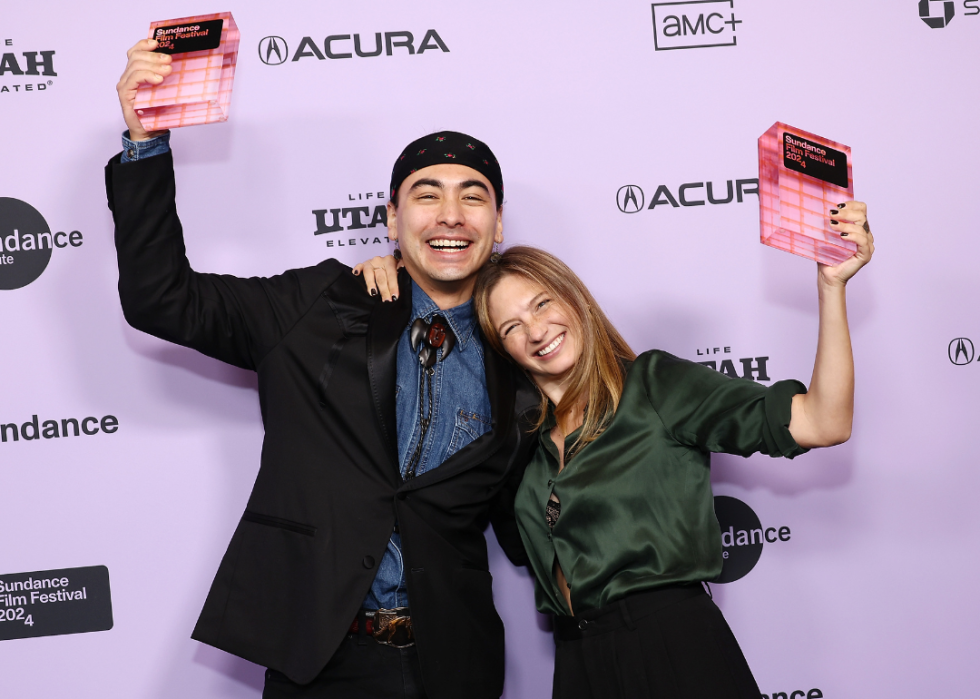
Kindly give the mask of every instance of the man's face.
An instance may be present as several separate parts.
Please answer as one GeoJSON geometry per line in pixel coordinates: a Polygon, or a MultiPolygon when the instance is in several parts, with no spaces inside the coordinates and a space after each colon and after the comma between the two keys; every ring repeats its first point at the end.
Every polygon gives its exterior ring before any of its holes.
{"type": "Polygon", "coordinates": [[[389,239],[398,241],[406,268],[416,282],[425,287],[447,288],[474,282],[476,273],[489,257],[494,242],[503,242],[501,213],[498,209],[492,185],[486,177],[472,168],[455,164],[439,164],[420,169],[404,180],[397,193],[398,208],[388,203],[389,239]]]}

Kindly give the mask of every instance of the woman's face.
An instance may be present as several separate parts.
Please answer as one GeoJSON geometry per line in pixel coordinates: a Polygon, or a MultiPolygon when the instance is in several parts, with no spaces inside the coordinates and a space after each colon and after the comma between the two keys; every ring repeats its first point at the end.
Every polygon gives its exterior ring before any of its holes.
{"type": "Polygon", "coordinates": [[[548,386],[558,387],[579,358],[581,351],[578,324],[572,324],[570,310],[540,285],[515,275],[506,275],[498,282],[491,292],[488,303],[491,323],[498,333],[508,354],[521,366],[527,370],[538,385],[550,396],[548,386]]]}

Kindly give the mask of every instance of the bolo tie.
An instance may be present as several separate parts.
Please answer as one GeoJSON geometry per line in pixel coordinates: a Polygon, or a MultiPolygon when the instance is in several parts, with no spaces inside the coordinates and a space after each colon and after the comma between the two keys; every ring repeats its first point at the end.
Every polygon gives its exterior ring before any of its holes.
{"type": "Polygon", "coordinates": [[[415,320],[410,329],[410,343],[412,350],[417,352],[420,366],[418,394],[419,398],[418,417],[421,428],[420,436],[407,468],[405,478],[407,480],[415,476],[421,457],[425,438],[431,424],[433,405],[433,392],[432,383],[436,362],[445,360],[456,344],[456,338],[446,319],[440,315],[435,315],[428,324],[422,317],[415,320]],[[428,396],[427,403],[424,396],[428,396]]]}

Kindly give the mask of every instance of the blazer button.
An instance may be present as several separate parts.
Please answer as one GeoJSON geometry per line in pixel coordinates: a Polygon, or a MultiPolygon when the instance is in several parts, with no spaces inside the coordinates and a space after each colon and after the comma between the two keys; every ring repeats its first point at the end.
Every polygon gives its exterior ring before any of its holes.
{"type": "Polygon", "coordinates": [[[589,622],[586,620],[581,620],[578,625],[578,628],[583,631],[585,631],[589,625],[589,622]]]}
{"type": "Polygon", "coordinates": [[[368,555],[363,558],[362,563],[365,568],[369,569],[373,568],[375,564],[375,560],[372,556],[368,555]]]}

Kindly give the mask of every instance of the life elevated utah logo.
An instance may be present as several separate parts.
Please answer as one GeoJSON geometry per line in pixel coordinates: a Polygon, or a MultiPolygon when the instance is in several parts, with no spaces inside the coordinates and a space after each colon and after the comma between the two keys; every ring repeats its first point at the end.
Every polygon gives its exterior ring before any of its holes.
{"type": "Polygon", "coordinates": [[[737,26],[743,22],[735,17],[734,0],[689,0],[685,2],[665,2],[652,4],[655,48],[658,51],[666,50],[737,46],[737,26]]]}
{"type": "Polygon", "coordinates": [[[377,32],[372,36],[356,34],[338,34],[326,36],[321,42],[305,35],[298,42],[290,60],[289,43],[281,36],[267,36],[260,40],[258,47],[259,58],[265,65],[281,65],[288,61],[293,63],[306,59],[326,60],[335,59],[367,58],[380,56],[409,55],[414,56],[423,54],[428,51],[450,52],[449,48],[435,29],[428,29],[419,42],[411,31],[377,32]]]}
{"type": "Polygon", "coordinates": [[[346,204],[335,208],[312,210],[316,223],[315,236],[338,233],[345,231],[358,231],[350,234],[325,238],[327,248],[361,245],[377,245],[390,242],[387,236],[387,212],[385,191],[362,191],[348,194],[346,204]]]}
{"type": "Polygon", "coordinates": [[[84,243],[82,233],[76,230],[69,233],[61,231],[53,233],[41,214],[29,204],[17,199],[0,197],[0,290],[12,290],[24,287],[36,280],[45,270],[52,256],[53,248],[78,248],[84,243]]]}
{"type": "Polygon", "coordinates": [[[2,40],[2,53],[0,57],[0,95],[8,94],[35,93],[45,91],[55,84],[51,79],[59,74],[55,71],[54,50],[45,50],[15,51],[13,39],[6,38],[2,40]]]}

